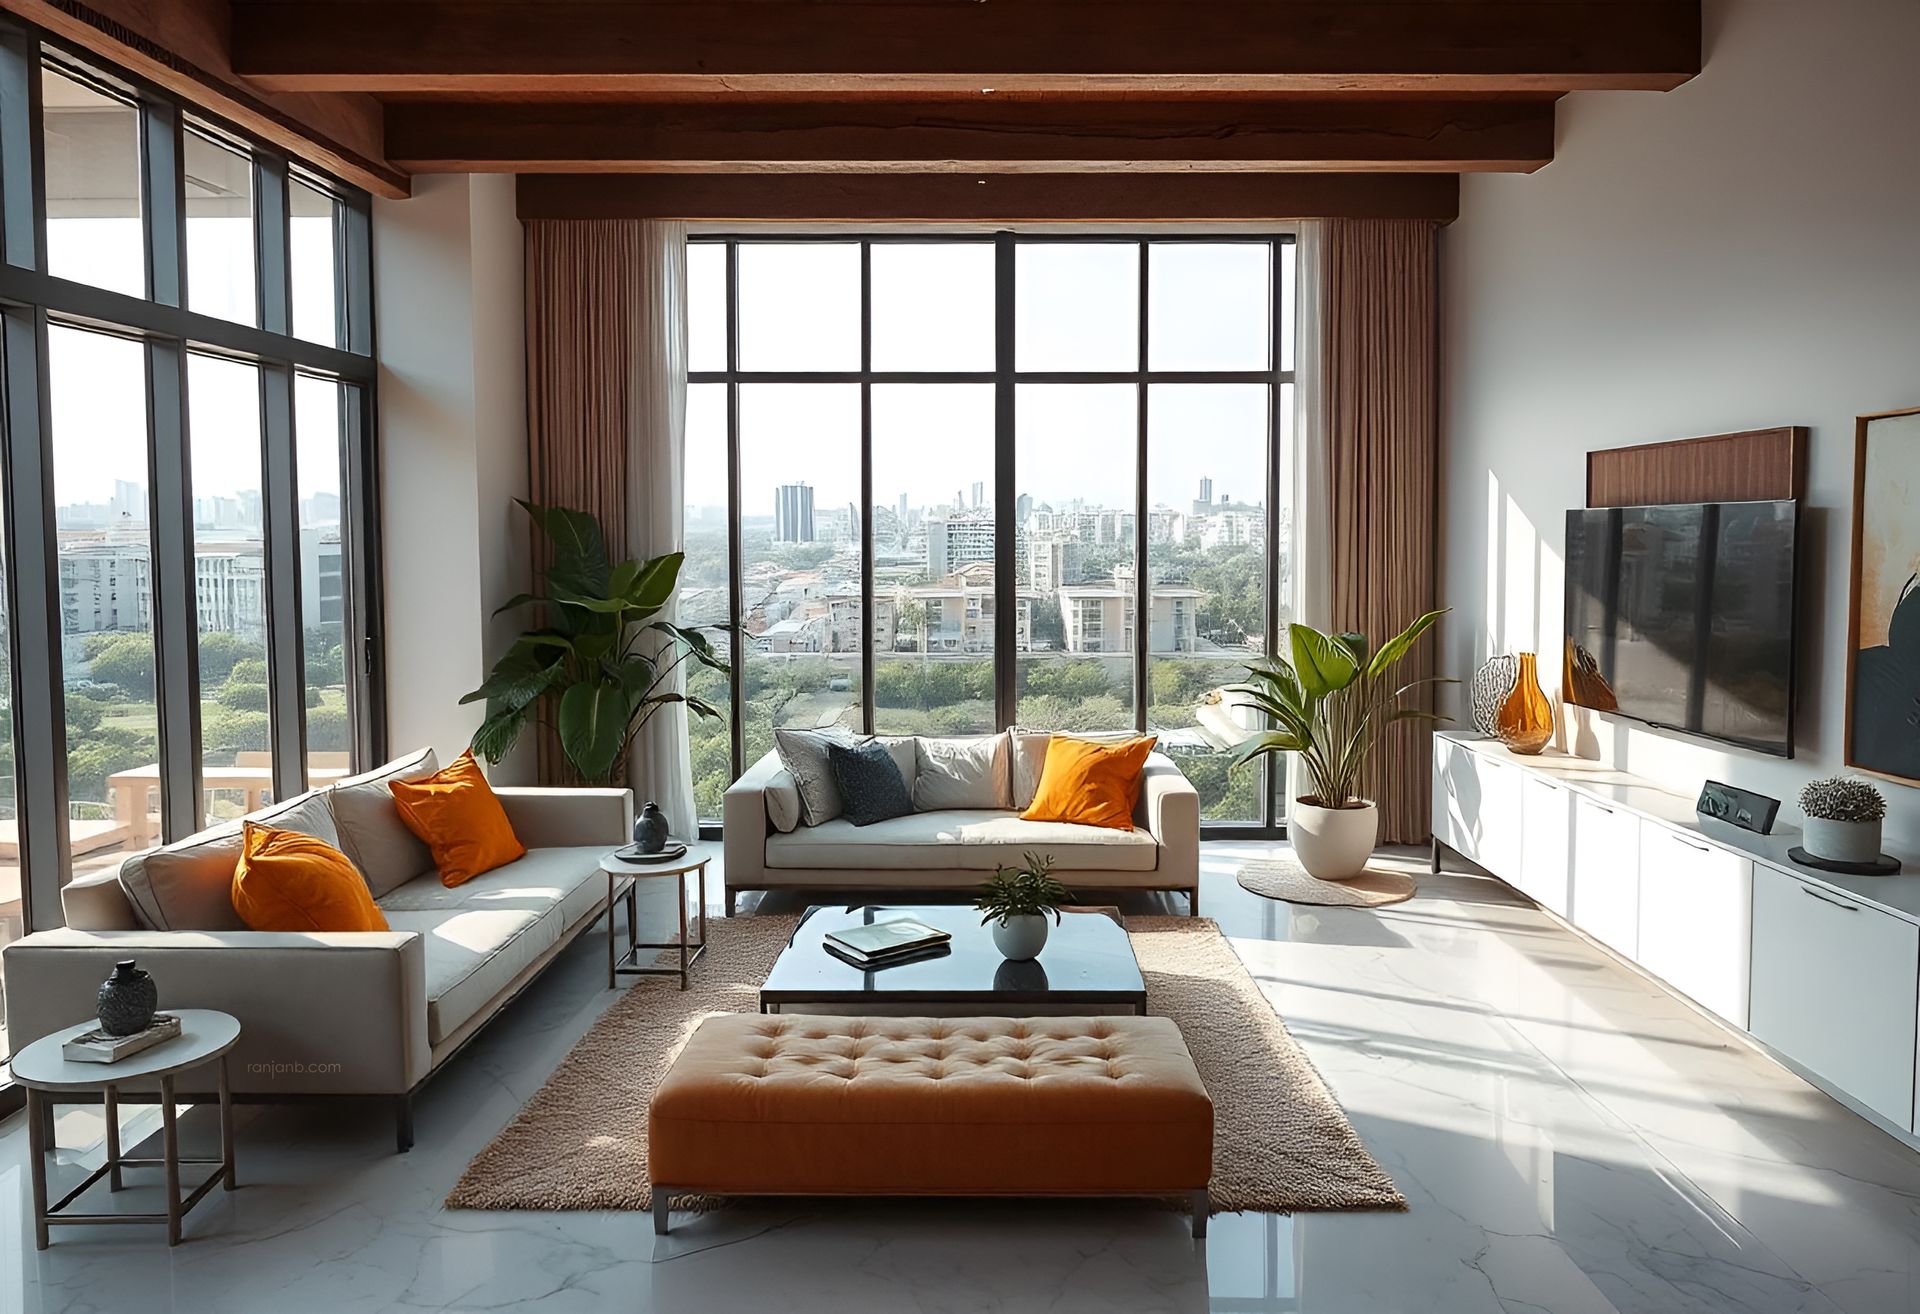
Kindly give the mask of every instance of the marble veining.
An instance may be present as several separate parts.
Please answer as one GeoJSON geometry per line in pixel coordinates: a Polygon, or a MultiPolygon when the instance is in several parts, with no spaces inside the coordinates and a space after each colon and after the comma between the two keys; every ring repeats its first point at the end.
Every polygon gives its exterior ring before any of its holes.
{"type": "MultiPolygon", "coordinates": [[[[243,1108],[238,1129],[242,1190],[202,1205],[172,1252],[155,1229],[64,1231],[45,1254],[31,1249],[23,1130],[17,1117],[0,1128],[0,1314],[111,1311],[885,1311],[1482,1312],[1732,1311],[1876,1314],[1920,1310],[1920,1159],[1714,1023],[1556,925],[1503,885],[1472,875],[1425,876],[1411,902],[1379,910],[1292,907],[1248,895],[1231,880],[1239,861],[1267,855],[1259,843],[1208,843],[1203,898],[1413,1207],[1404,1215],[1219,1216],[1206,1242],[1192,1242],[1180,1215],[1120,1203],[775,1202],[682,1221],[660,1239],[642,1214],[449,1213],[439,1204],[451,1183],[610,1002],[598,938],[586,938],[424,1091],[414,1152],[396,1157],[381,1110],[350,1104],[243,1108]]],[[[75,1108],[61,1117],[62,1176],[97,1162],[98,1112],[75,1108]]],[[[213,1139],[213,1121],[198,1109],[185,1122],[190,1150],[213,1139]]],[[[152,1187],[135,1185],[125,1207],[152,1207],[152,1187]]],[[[132,1112],[128,1135],[150,1133],[151,1116],[132,1112]]],[[[664,925],[671,906],[648,905],[642,917],[664,925]]]]}

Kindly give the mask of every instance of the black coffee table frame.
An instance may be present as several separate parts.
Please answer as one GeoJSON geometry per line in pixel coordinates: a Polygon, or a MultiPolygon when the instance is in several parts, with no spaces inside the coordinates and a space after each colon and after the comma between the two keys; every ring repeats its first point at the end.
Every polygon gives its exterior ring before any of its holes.
{"type": "Polygon", "coordinates": [[[1047,945],[1035,960],[1011,961],[1000,955],[977,911],[964,905],[815,906],[808,908],[759,993],[761,1013],[775,1013],[802,1005],[868,1005],[887,1008],[926,1005],[972,1008],[984,1016],[1018,1016],[1034,1006],[1057,1010],[1089,1005],[1146,1014],[1146,988],[1126,932],[1116,913],[1106,909],[1063,910],[1062,924],[1051,928],[1047,945]],[[831,955],[820,943],[830,929],[910,916],[953,934],[948,954],[875,969],[863,969],[831,955]]]}

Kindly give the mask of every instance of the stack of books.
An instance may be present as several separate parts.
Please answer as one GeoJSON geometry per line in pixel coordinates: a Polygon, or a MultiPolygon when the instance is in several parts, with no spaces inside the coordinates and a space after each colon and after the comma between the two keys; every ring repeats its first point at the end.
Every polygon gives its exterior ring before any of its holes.
{"type": "Polygon", "coordinates": [[[928,958],[949,952],[950,934],[909,917],[828,932],[823,941],[826,951],[861,969],[875,969],[928,958]]]}
{"type": "Polygon", "coordinates": [[[69,1061],[110,1064],[145,1050],[180,1035],[182,1031],[181,1020],[175,1015],[156,1013],[148,1027],[130,1035],[113,1035],[98,1027],[68,1039],[62,1046],[62,1057],[69,1061]]]}

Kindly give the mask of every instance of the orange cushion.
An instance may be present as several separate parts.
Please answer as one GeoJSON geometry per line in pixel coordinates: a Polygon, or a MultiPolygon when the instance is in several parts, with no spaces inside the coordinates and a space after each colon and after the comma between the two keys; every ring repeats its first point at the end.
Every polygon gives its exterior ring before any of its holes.
{"type": "Polygon", "coordinates": [[[1055,735],[1050,741],[1034,800],[1021,817],[1028,820],[1075,823],[1131,831],[1143,765],[1157,742],[1155,736],[1146,736],[1111,742],[1097,742],[1055,735]]]}
{"type": "Polygon", "coordinates": [[[404,824],[429,846],[443,885],[453,887],[524,856],[527,850],[517,838],[503,808],[469,750],[437,773],[411,780],[392,779],[388,783],[404,824]]]}
{"type": "Polygon", "coordinates": [[[306,834],[244,822],[242,850],[231,881],[230,896],[235,911],[250,930],[261,931],[306,932],[383,931],[390,928],[359,871],[341,851],[322,840],[306,834]]]}

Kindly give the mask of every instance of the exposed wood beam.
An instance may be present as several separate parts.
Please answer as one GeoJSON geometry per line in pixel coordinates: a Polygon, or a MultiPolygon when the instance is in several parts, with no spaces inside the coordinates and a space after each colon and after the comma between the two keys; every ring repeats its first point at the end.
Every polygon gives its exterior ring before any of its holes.
{"type": "Polygon", "coordinates": [[[558,91],[599,89],[641,95],[719,85],[736,90],[881,90],[1096,88],[1476,92],[1493,90],[1670,89],[1699,71],[1701,0],[640,0],[548,0],[535,4],[487,0],[239,0],[233,14],[234,66],[264,86],[290,90],[558,91]]]}
{"type": "Polygon", "coordinates": [[[1000,102],[978,97],[972,103],[815,102],[759,105],[709,100],[700,104],[410,102],[387,107],[387,155],[415,172],[1016,172],[1533,171],[1553,157],[1552,101],[1461,101],[1424,99],[1387,101],[1000,102]]]}
{"type": "Polygon", "coordinates": [[[521,218],[674,218],[703,221],[1020,223],[1024,222],[1280,221],[1307,217],[1425,218],[1447,223],[1458,214],[1458,176],[1451,174],[1312,174],[1018,173],[984,177],[954,173],[890,174],[525,174],[518,180],[518,205],[521,218]]]}
{"type": "Polygon", "coordinates": [[[96,55],[309,164],[380,196],[407,197],[409,177],[383,159],[383,106],[365,94],[274,92],[251,86],[234,74],[227,57],[227,0],[98,0],[88,5],[69,0],[0,0],[0,6],[85,52],[96,55]]]}

